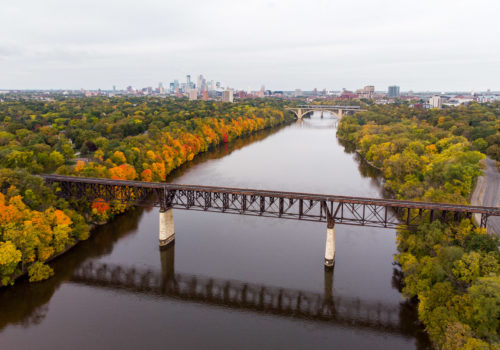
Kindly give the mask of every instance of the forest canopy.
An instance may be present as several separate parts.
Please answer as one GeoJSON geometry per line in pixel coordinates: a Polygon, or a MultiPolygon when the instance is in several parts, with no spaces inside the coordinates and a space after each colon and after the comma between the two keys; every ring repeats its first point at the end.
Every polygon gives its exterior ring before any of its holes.
{"type": "Polygon", "coordinates": [[[141,97],[125,97],[59,98],[54,101],[43,101],[13,96],[0,103],[0,286],[14,283],[16,277],[27,271],[30,281],[38,281],[51,276],[53,272],[45,262],[88,236],[91,224],[103,223],[127,209],[124,204],[77,201],[73,199],[70,203],[56,196],[57,188],[46,186],[36,174],[49,173],[130,180],[163,181],[172,170],[191,160],[198,154],[223,143],[231,142],[237,138],[263,129],[277,126],[293,119],[290,114],[285,114],[282,101],[267,99],[249,100],[239,103],[223,103],[211,101],[188,101],[184,99],[141,97]]]}
{"type": "MultiPolygon", "coordinates": [[[[339,125],[338,137],[354,144],[358,153],[372,165],[379,169],[385,181],[385,188],[395,198],[467,204],[477,178],[481,173],[481,160],[488,156],[500,162],[500,102],[491,104],[473,104],[456,108],[426,110],[402,105],[370,106],[367,111],[344,117],[339,125]]],[[[458,223],[446,223],[435,221],[429,224],[427,218],[415,230],[399,229],[397,237],[398,253],[395,258],[402,270],[404,286],[402,292],[407,297],[417,299],[419,317],[436,347],[443,349],[498,349],[500,337],[500,266],[499,239],[474,226],[470,220],[465,219],[458,223]]]]}

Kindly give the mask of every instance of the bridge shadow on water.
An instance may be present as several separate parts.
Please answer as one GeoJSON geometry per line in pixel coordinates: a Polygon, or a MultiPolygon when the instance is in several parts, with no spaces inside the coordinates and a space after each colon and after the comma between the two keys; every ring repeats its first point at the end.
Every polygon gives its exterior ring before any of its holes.
{"type": "Polygon", "coordinates": [[[174,268],[175,256],[175,246],[171,246],[161,251],[161,271],[90,262],[82,265],[73,272],[71,283],[88,286],[145,295],[158,298],[176,299],[185,302],[191,302],[231,309],[333,324],[351,328],[364,329],[375,332],[396,334],[405,337],[418,337],[421,330],[415,321],[414,306],[407,302],[403,302],[398,305],[367,301],[352,297],[333,294],[333,269],[324,271],[324,293],[317,293],[232,280],[227,280],[189,274],[177,273],[174,268]]]}

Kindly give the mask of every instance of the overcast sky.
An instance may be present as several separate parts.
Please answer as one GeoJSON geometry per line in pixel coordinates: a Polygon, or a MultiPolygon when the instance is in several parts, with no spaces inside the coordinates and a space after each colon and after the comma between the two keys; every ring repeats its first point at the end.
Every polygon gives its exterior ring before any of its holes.
{"type": "Polygon", "coordinates": [[[199,74],[234,87],[258,89],[263,84],[270,89],[353,89],[366,85],[375,85],[376,90],[386,90],[388,85],[397,84],[404,90],[500,90],[500,0],[342,0],[244,0],[20,0],[12,1],[2,0],[0,7],[0,89],[59,88],[73,89],[116,88],[154,86],[161,82],[166,84],[176,78],[185,82],[185,74],[191,74],[193,80],[199,74]]]}

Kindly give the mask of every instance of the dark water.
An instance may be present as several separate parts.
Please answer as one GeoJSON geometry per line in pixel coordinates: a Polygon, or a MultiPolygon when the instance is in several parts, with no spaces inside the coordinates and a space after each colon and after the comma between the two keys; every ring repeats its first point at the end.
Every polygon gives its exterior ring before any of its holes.
{"type": "MultiPolygon", "coordinates": [[[[395,250],[395,230],[336,225],[336,263],[333,273],[325,272],[323,265],[326,228],[324,224],[202,212],[174,211],[176,237],[175,246],[161,252],[158,248],[158,209],[137,208],[95,231],[92,237],[52,263],[57,276],[38,285],[21,281],[14,287],[0,290],[0,349],[37,349],[267,348],[405,349],[426,348],[427,343],[416,320],[415,309],[403,301],[398,290],[398,273],[392,263],[395,250]]],[[[347,153],[335,137],[335,119],[313,117],[272,132],[267,131],[206,154],[174,173],[170,181],[179,183],[213,185],[361,196],[381,196],[381,188],[372,171],[362,165],[353,153],[347,153]]]]}

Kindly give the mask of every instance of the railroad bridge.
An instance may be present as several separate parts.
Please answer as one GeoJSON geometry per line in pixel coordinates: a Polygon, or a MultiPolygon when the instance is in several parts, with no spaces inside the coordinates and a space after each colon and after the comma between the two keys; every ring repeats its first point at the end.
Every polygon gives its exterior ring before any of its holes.
{"type": "Polygon", "coordinates": [[[323,105],[298,105],[300,106],[285,108],[292,112],[296,115],[298,119],[301,119],[310,113],[317,111],[324,112],[324,111],[329,112],[335,115],[339,121],[342,119],[343,115],[348,114],[352,114],[356,112],[365,111],[358,106],[345,106],[323,105]]]}
{"type": "Polygon", "coordinates": [[[68,199],[77,199],[89,201],[116,202],[131,205],[142,205],[160,207],[159,224],[159,247],[167,246],[175,240],[173,209],[193,210],[309,221],[327,223],[325,254],[325,267],[330,268],[334,266],[335,252],[335,224],[339,224],[389,228],[406,227],[413,227],[424,220],[458,221],[464,218],[472,219],[473,214],[480,217],[479,227],[486,227],[489,216],[500,216],[500,208],[386,199],[303,193],[249,189],[174,184],[159,182],[148,182],[52,175],[41,175],[47,184],[58,183],[57,194],[68,199]]]}

